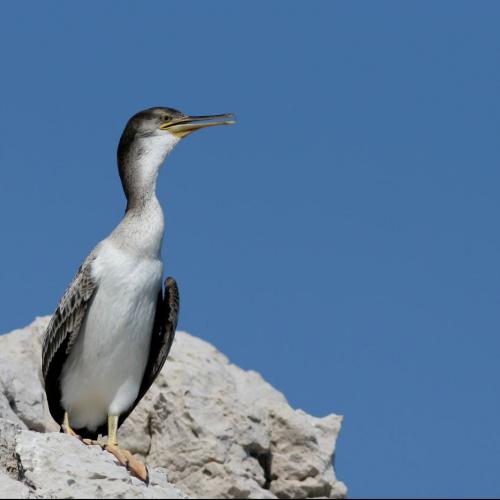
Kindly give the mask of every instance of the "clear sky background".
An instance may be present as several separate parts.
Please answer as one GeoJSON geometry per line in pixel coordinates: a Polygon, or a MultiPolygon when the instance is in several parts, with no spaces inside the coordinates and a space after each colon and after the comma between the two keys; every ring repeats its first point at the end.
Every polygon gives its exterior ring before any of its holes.
{"type": "Polygon", "coordinates": [[[500,3],[496,2],[110,2],[3,2],[0,8],[0,283],[0,331],[8,332],[52,311],[83,258],[118,222],[125,208],[114,152],[127,117],[141,109],[155,105],[173,106],[192,114],[236,112],[238,126],[203,131],[188,138],[174,151],[161,175],[158,194],[166,212],[167,230],[163,252],[167,271],[179,280],[182,297],[180,327],[215,344],[237,364],[257,371],[288,396],[291,404],[319,416],[334,412],[346,415],[337,453],[337,475],[349,485],[351,497],[498,496],[500,491],[499,179],[500,3]]]}

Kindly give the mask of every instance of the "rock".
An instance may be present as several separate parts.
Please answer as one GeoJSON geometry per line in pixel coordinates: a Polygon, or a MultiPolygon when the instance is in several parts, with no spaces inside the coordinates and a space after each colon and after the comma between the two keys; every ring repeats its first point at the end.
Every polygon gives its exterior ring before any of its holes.
{"type": "Polygon", "coordinates": [[[0,337],[0,416],[17,423],[23,428],[35,430],[42,432],[49,431],[57,431],[58,427],[50,417],[41,380],[41,345],[43,333],[48,322],[48,318],[40,318],[28,327],[0,337]]]}
{"type": "MultiPolygon", "coordinates": [[[[144,399],[120,429],[119,437],[121,445],[128,448],[151,466],[167,469],[169,480],[190,497],[224,498],[343,498],[346,494],[346,486],[336,479],[331,459],[343,418],[332,414],[324,418],[316,418],[289,406],[284,396],[263,380],[259,374],[242,370],[229,362],[226,357],[209,344],[185,333],[178,332],[169,358],[162,373],[144,399]]],[[[29,467],[25,477],[29,482],[33,478],[41,484],[42,477],[48,477],[43,494],[44,498],[61,498],[68,494],[68,487],[56,479],[62,469],[65,482],[70,478],[81,484],[90,472],[95,451],[86,448],[73,439],[53,434],[46,435],[30,433],[28,438],[23,437],[28,429],[47,432],[59,429],[49,415],[41,382],[40,365],[41,338],[49,318],[38,318],[30,327],[0,337],[0,416],[15,421],[20,435],[16,438],[18,454],[29,467]],[[56,454],[50,449],[79,455],[77,463],[85,463],[86,474],[73,468],[72,462],[65,458],[44,463],[19,452],[29,449],[29,440],[36,445],[32,457],[56,454]]],[[[126,484],[121,479],[111,479],[118,473],[111,456],[100,464],[102,479],[101,490],[79,490],[73,485],[70,491],[79,496],[112,497],[122,494],[124,490],[111,489],[110,483],[126,484]]],[[[4,453],[0,431],[0,472],[4,453]]],[[[127,496],[133,496],[132,490],[127,490],[127,496]]]]}
{"type": "Polygon", "coordinates": [[[8,421],[0,419],[0,434],[7,433],[12,437],[13,426],[15,431],[13,437],[0,451],[16,458],[15,470],[10,469],[10,476],[0,470],[0,498],[42,498],[46,499],[73,498],[161,498],[178,499],[187,497],[167,482],[166,473],[160,469],[150,470],[150,483],[148,487],[139,480],[130,476],[126,469],[118,464],[110,454],[101,450],[99,446],[86,446],[74,438],[58,433],[40,433],[23,429],[8,421]]]}
{"type": "Polygon", "coordinates": [[[31,491],[26,485],[19,481],[13,479],[7,475],[0,471],[0,498],[7,499],[26,499],[30,498],[31,491]]]}
{"type": "Polygon", "coordinates": [[[7,420],[0,419],[0,472],[6,473],[14,479],[17,479],[18,475],[18,463],[15,451],[16,441],[16,435],[19,429],[18,425],[7,420]]]}

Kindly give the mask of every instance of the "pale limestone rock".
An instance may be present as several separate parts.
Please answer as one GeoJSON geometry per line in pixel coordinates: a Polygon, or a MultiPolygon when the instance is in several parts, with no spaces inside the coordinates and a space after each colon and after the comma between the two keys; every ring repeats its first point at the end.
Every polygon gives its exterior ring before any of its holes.
{"type": "Polygon", "coordinates": [[[42,432],[59,430],[50,417],[46,403],[46,398],[41,382],[41,339],[49,318],[38,318],[33,324],[23,329],[16,330],[10,334],[0,337],[0,417],[19,423],[22,427],[42,432]]]}
{"type": "Polygon", "coordinates": [[[148,487],[139,480],[130,476],[126,469],[115,461],[114,457],[97,446],[87,447],[74,438],[58,433],[40,433],[21,429],[13,423],[0,419],[0,434],[9,435],[0,448],[0,453],[15,457],[15,467],[10,467],[8,472],[0,466],[0,498],[36,498],[51,499],[74,498],[142,498],[153,499],[160,498],[179,499],[187,497],[168,482],[165,471],[161,469],[150,469],[150,483],[148,487]]]}
{"type": "Polygon", "coordinates": [[[16,441],[16,435],[18,434],[20,427],[16,423],[0,418],[0,471],[7,474],[14,479],[18,479],[18,463],[15,451],[16,441]]]}
{"type": "Polygon", "coordinates": [[[167,483],[165,474],[160,471],[152,470],[150,485],[146,486],[143,482],[131,476],[124,467],[118,465],[112,456],[97,446],[85,446],[77,440],[62,434],[49,433],[43,434],[22,430],[17,438],[16,452],[22,465],[24,482],[36,486],[36,494],[44,498],[185,498],[182,494],[167,483]]]}
{"type": "Polygon", "coordinates": [[[26,499],[30,498],[30,489],[26,485],[19,481],[13,479],[7,475],[0,471],[0,499],[26,499]]]}
{"type": "MultiPolygon", "coordinates": [[[[346,485],[336,480],[332,459],[342,418],[333,414],[324,418],[316,418],[289,406],[284,396],[264,381],[257,373],[244,371],[229,363],[226,357],[208,343],[184,333],[178,333],[169,358],[161,375],[138,407],[120,429],[120,442],[152,466],[166,468],[170,481],[191,497],[217,498],[343,498],[346,494],[346,485]]],[[[48,414],[40,377],[40,339],[49,318],[39,318],[29,327],[0,338],[0,393],[0,417],[15,419],[22,428],[41,430],[58,429],[48,414]]]]}

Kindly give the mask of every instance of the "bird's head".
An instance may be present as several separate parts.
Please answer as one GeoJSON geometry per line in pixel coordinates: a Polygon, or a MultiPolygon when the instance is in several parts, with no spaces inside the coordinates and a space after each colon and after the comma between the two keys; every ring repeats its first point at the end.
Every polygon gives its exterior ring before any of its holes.
{"type": "Polygon", "coordinates": [[[118,161],[121,177],[126,193],[132,181],[137,184],[154,176],[167,155],[180,140],[195,131],[204,128],[235,123],[233,114],[197,116],[190,116],[172,108],[162,107],[155,107],[138,112],[130,118],[121,137],[118,149],[118,161]]]}
{"type": "Polygon", "coordinates": [[[230,114],[198,116],[189,116],[173,108],[161,107],[154,107],[139,112],[130,118],[121,137],[119,149],[129,149],[130,145],[135,141],[141,142],[143,146],[151,143],[151,147],[155,147],[171,149],[178,141],[195,131],[204,128],[222,125],[234,124],[234,115],[230,114]]]}

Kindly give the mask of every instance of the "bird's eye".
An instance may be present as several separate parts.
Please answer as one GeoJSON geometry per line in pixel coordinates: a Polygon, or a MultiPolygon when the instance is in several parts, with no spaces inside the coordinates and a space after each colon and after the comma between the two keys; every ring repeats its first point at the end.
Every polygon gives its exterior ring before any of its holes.
{"type": "Polygon", "coordinates": [[[163,117],[163,121],[165,122],[169,122],[171,119],[172,118],[168,115],[164,115],[163,117]]]}

